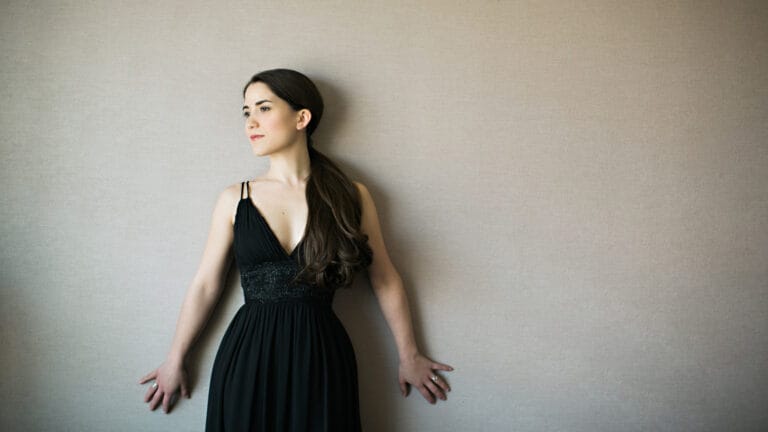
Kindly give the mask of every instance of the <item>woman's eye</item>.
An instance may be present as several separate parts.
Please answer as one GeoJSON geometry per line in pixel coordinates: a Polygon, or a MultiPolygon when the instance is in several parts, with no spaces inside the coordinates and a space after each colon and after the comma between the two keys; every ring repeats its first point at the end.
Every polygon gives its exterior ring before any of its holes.
{"type": "MultiPolygon", "coordinates": [[[[267,106],[261,106],[263,107],[259,107],[259,109],[261,112],[265,112],[270,110],[272,108],[267,106]]],[[[244,112],[242,116],[247,118],[249,116],[249,112],[244,112]]]]}

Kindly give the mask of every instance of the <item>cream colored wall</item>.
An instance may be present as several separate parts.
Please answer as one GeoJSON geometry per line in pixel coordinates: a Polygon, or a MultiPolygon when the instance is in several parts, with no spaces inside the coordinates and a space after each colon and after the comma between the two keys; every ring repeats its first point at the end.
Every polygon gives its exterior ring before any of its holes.
{"type": "Polygon", "coordinates": [[[338,294],[335,307],[355,343],[360,371],[361,406],[365,431],[755,431],[768,429],[768,96],[768,7],[765,2],[528,2],[412,2],[59,2],[5,1],[0,8],[2,64],[0,239],[1,429],[8,431],[200,431],[204,421],[211,364],[222,333],[242,299],[236,271],[229,276],[228,290],[194,352],[192,400],[183,400],[170,415],[148,411],[138,378],[159,364],[169,347],[183,295],[199,262],[215,197],[222,188],[263,171],[268,161],[252,157],[240,118],[241,88],[253,72],[274,67],[294,67],[317,81],[328,107],[316,137],[317,145],[370,188],[378,205],[387,246],[410,294],[419,340],[426,355],[455,366],[448,401],[431,406],[415,391],[405,400],[398,394],[396,348],[364,277],[353,291],[338,294]]]}

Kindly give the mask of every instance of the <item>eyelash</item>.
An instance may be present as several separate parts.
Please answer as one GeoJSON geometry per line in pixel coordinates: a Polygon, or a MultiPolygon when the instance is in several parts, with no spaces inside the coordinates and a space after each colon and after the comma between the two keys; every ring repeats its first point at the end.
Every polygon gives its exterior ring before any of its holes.
{"type": "MultiPolygon", "coordinates": [[[[267,106],[263,106],[259,108],[262,112],[264,112],[269,111],[271,108],[267,106]]],[[[244,117],[248,117],[249,113],[248,112],[244,112],[243,115],[244,117]]]]}

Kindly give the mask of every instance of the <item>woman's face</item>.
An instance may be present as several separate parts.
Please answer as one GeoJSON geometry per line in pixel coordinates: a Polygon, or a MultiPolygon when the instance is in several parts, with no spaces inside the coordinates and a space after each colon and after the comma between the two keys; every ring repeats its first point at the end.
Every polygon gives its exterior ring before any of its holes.
{"type": "Polygon", "coordinates": [[[269,154],[296,143],[301,136],[301,111],[294,111],[289,104],[275,95],[265,83],[257,82],[246,88],[243,110],[243,115],[245,119],[245,132],[256,155],[264,155],[269,154]]]}

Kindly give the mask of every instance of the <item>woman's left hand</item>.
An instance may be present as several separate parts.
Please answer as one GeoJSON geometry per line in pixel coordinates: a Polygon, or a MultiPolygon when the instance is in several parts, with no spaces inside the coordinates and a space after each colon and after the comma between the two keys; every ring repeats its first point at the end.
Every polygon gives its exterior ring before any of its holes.
{"type": "Polygon", "coordinates": [[[399,371],[399,380],[401,392],[405,398],[409,393],[409,384],[414,386],[420,391],[424,398],[432,404],[436,404],[436,396],[443,400],[447,399],[445,392],[451,391],[450,387],[446,381],[441,377],[434,373],[434,370],[440,370],[451,371],[454,369],[450,366],[436,362],[418,353],[400,362],[399,371]]]}

